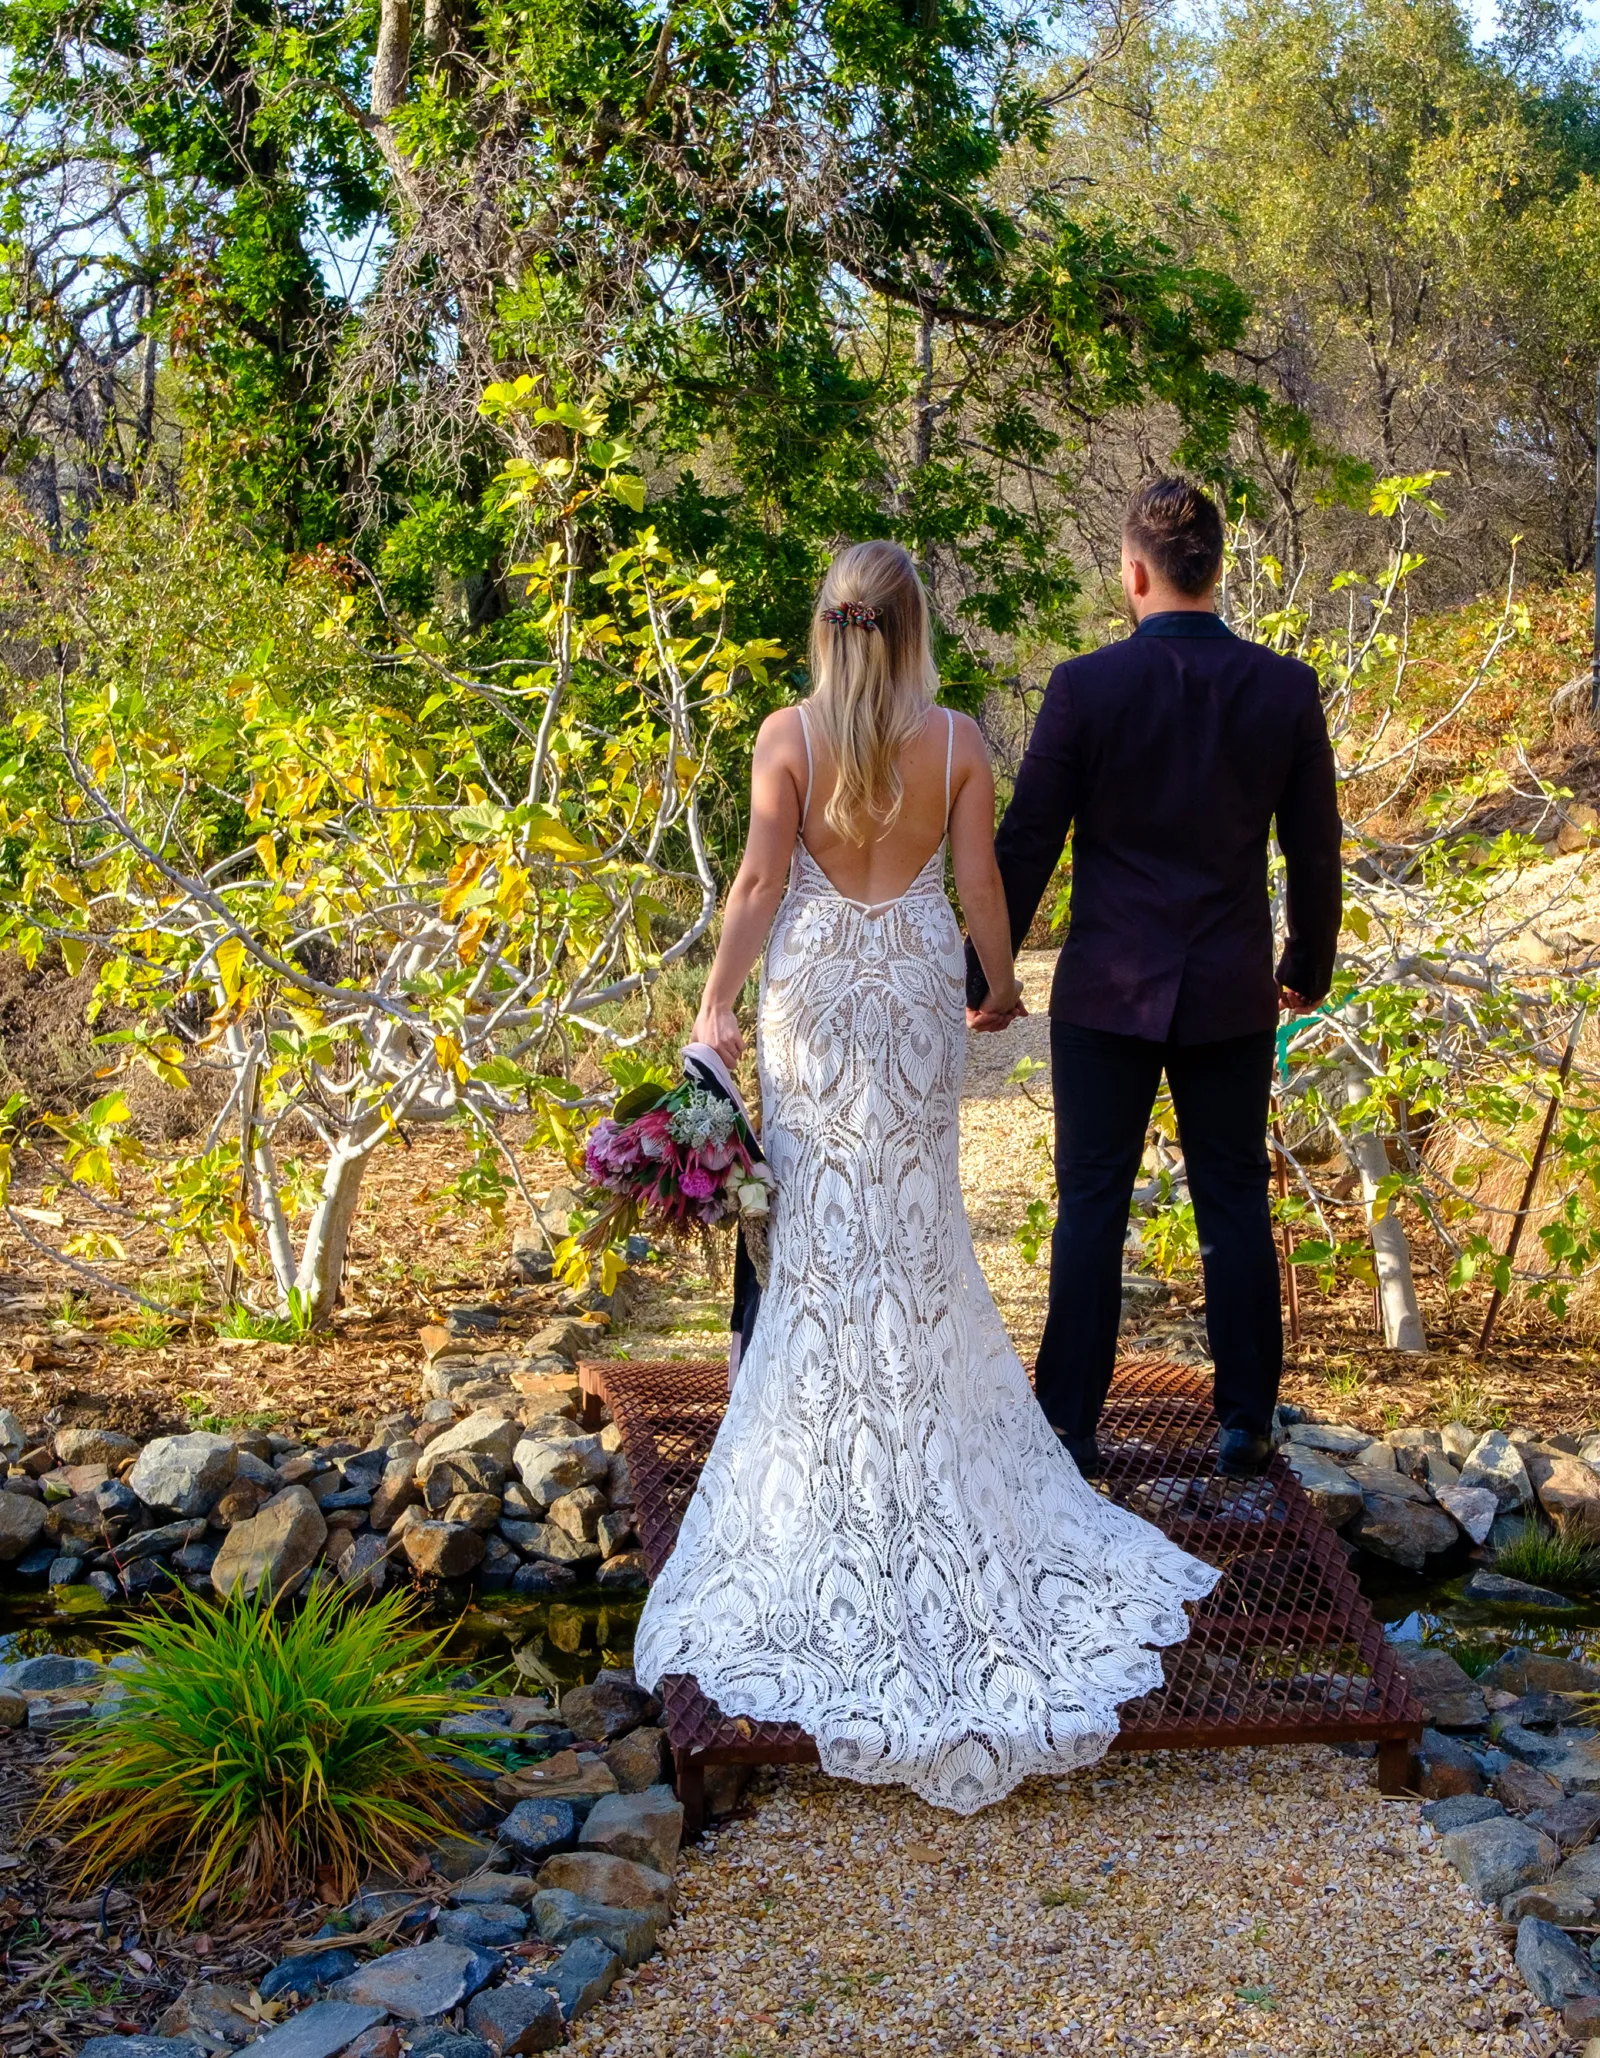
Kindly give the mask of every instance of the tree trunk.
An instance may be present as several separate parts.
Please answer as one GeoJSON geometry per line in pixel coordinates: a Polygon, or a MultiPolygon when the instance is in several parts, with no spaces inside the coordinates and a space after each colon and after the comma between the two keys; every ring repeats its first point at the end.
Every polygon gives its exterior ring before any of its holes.
{"type": "MultiPolygon", "coordinates": [[[[1347,1149],[1361,1180],[1378,1282],[1378,1296],[1386,1344],[1392,1349],[1420,1353],[1427,1350],[1405,1231],[1397,1213],[1391,1207],[1379,1215],[1378,1188],[1390,1169],[1383,1139],[1371,1130],[1349,1135],[1347,1149]]],[[[1347,1083],[1347,1099],[1354,1104],[1366,1097],[1365,1081],[1352,1076],[1347,1083]]]]}
{"type": "Polygon", "coordinates": [[[381,0],[378,36],[371,83],[371,113],[380,118],[388,115],[405,101],[410,57],[412,26],[410,0],[381,0]]]}
{"type": "Polygon", "coordinates": [[[308,1231],[295,1284],[306,1299],[312,1323],[317,1327],[331,1319],[339,1294],[351,1229],[368,1160],[383,1131],[382,1123],[374,1123],[370,1135],[363,1126],[333,1150],[326,1169],[321,1194],[308,1231]]]}

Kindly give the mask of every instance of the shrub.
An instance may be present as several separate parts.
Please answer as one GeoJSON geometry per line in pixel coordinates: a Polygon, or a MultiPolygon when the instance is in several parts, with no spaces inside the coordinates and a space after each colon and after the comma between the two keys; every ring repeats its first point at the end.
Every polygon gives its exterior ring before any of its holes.
{"type": "Polygon", "coordinates": [[[449,1801],[473,1790],[458,1762],[471,1753],[428,1732],[441,1717],[464,1710],[465,1698],[445,1687],[439,1635],[416,1628],[411,1596],[391,1596],[357,1609],[334,1589],[322,1589],[288,1617],[238,1597],[219,1607],[182,1594],[173,1613],[143,1625],[134,1644],[143,1668],[121,1676],[126,1697],[56,1772],[41,1809],[42,1825],[64,1838],[82,1891],[121,1871],[149,1880],[158,1905],[183,1918],[215,1900],[247,1911],[313,1888],[343,1899],[373,1862],[404,1865],[427,1840],[454,1826],[449,1801]]]}
{"type": "Polygon", "coordinates": [[[1525,1523],[1495,1551],[1494,1569],[1501,1574],[1545,1587],[1586,1590],[1600,1587],[1600,1549],[1567,1532],[1546,1532],[1533,1522],[1525,1523]]]}

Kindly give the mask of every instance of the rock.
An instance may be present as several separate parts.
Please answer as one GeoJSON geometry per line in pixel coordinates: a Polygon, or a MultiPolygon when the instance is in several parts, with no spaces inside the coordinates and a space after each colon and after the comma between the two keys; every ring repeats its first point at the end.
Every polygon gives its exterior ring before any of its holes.
{"type": "Polygon", "coordinates": [[[599,1516],[595,1534],[597,1543],[604,1558],[610,1558],[618,1554],[635,1542],[634,1515],[631,1507],[611,1508],[599,1516]]]}
{"type": "Polygon", "coordinates": [[[528,1918],[522,1911],[506,1903],[490,1903],[464,1907],[449,1908],[441,1912],[436,1921],[436,1935],[455,1942],[487,1948],[506,1947],[521,1941],[527,1932],[528,1918]]]}
{"type": "Polygon", "coordinates": [[[548,1284],[553,1276],[553,1260],[550,1247],[541,1228],[535,1225],[525,1224],[513,1229],[511,1252],[507,1262],[507,1276],[513,1281],[526,1284],[548,1284]]]}
{"type": "Polygon", "coordinates": [[[661,1704],[638,1685],[631,1671],[618,1668],[602,1668],[592,1683],[571,1689],[561,1697],[560,1708],[561,1719],[577,1736],[609,1742],[647,1723],[659,1720],[661,1704]]]}
{"type": "Polygon", "coordinates": [[[1470,1730],[1484,1725],[1488,1712],[1481,1691],[1453,1657],[1440,1647],[1415,1641],[1399,1641],[1389,1647],[1423,1706],[1425,1721],[1440,1730],[1470,1730]]]}
{"type": "Polygon", "coordinates": [[[452,1905],[463,1906],[509,1905],[517,1909],[526,1906],[536,1891],[531,1876],[512,1872],[496,1872],[462,1881],[450,1895],[452,1905]]]}
{"type": "Polygon", "coordinates": [[[527,1350],[532,1357],[555,1355],[573,1361],[592,1352],[605,1336],[605,1324],[569,1318],[545,1325],[528,1339],[527,1350]]]}
{"type": "MultiPolygon", "coordinates": [[[[1375,1439],[1362,1451],[1344,1461],[1353,1474],[1364,1474],[1382,1481],[1396,1482],[1404,1476],[1408,1486],[1415,1484],[1398,1464],[1394,1450],[1383,1439],[1375,1439]]],[[[1394,1490],[1403,1491],[1396,1485],[1394,1490]]]]}
{"type": "Polygon", "coordinates": [[[208,2058],[206,2047],[190,2039],[166,2038],[155,2035],[107,2035],[90,2038],[80,2047],[78,2058],[208,2058]]]}
{"type": "Polygon", "coordinates": [[[1521,1696],[1535,1692],[1600,1693],[1600,1667],[1580,1660],[1548,1654],[1517,1645],[1509,1649],[1479,1677],[1480,1686],[1521,1696]]]}
{"type": "Polygon", "coordinates": [[[423,1575],[444,1579],[462,1577],[474,1570],[484,1557],[484,1536],[467,1524],[423,1521],[407,1528],[404,1538],[404,1551],[413,1568],[423,1575]]]}
{"type": "Polygon", "coordinates": [[[234,1479],[237,1468],[236,1449],[229,1438],[199,1431],[183,1435],[156,1438],[145,1446],[127,1476],[126,1484],[146,1505],[188,1518],[208,1515],[234,1479]]]}
{"type": "Polygon", "coordinates": [[[251,1991],[248,1986],[215,1984],[199,1981],[190,1983],[157,2020],[154,2033],[161,2038],[188,2038],[213,2051],[241,2045],[254,2035],[260,2023],[251,2008],[251,1991]]]}
{"type": "Polygon", "coordinates": [[[557,1995],[541,1984],[507,1984],[476,1995],[467,2009],[467,2024],[499,2058],[515,2058],[519,2055],[558,2048],[564,2040],[562,2013],[557,1995]]]}
{"type": "Polygon", "coordinates": [[[525,1524],[500,1523],[501,1534],[519,1550],[557,1563],[574,1566],[593,1565],[599,1561],[600,1553],[596,1543],[572,1536],[568,1531],[550,1521],[525,1524]]]}
{"type": "Polygon", "coordinates": [[[666,1732],[658,1727],[639,1728],[613,1743],[605,1751],[605,1761],[615,1778],[618,1789],[624,1793],[640,1792],[662,1781],[667,1767],[666,1732]]]}
{"type": "Polygon", "coordinates": [[[364,2032],[347,2047],[343,2058],[402,2058],[402,2047],[399,2031],[393,2024],[382,2023],[364,2032]]]}
{"type": "Polygon", "coordinates": [[[644,1592],[650,1584],[646,1560],[642,1551],[627,1551],[607,1560],[596,1575],[596,1584],[603,1589],[629,1593],[644,1592]]]}
{"type": "Polygon", "coordinates": [[[543,1441],[523,1437],[514,1448],[514,1466],[523,1486],[537,1504],[546,1508],[558,1495],[584,1487],[598,1485],[609,1473],[609,1458],[597,1436],[578,1435],[543,1441]]]}
{"type": "Polygon", "coordinates": [[[468,1945],[437,1938],[431,1942],[394,1951],[369,1963],[340,1982],[336,1991],[342,1999],[364,2003],[410,2022],[425,2022],[454,2011],[487,1984],[500,1963],[492,1954],[468,1945]]]}
{"type": "Polygon", "coordinates": [[[19,1418],[8,1408],[0,1407],[0,1458],[14,1464],[29,1446],[30,1440],[19,1418]]]}
{"type": "Polygon", "coordinates": [[[452,1499],[465,1494],[485,1494],[499,1498],[505,1485],[507,1468],[497,1457],[486,1453],[461,1453],[443,1462],[429,1473],[424,1488],[424,1501],[430,1512],[438,1512],[452,1499]]]}
{"type": "Polygon", "coordinates": [[[1466,1793],[1460,1793],[1426,1803],[1420,1811],[1422,1819],[1436,1829],[1441,1835],[1481,1821],[1504,1817],[1505,1811],[1501,1803],[1486,1795],[1466,1793]]]}
{"type": "Polygon", "coordinates": [[[1465,1598],[1491,1605],[1547,1612],[1563,1612],[1573,1610],[1575,1603],[1565,1596],[1479,1567],[1472,1573],[1462,1589],[1465,1598]]]}
{"type": "Polygon", "coordinates": [[[1569,2000],[1600,1995],[1600,1978],[1588,1958],[1562,1931],[1550,1922],[1527,1916],[1519,1922],[1515,1955],[1517,1967],[1532,1992],[1544,2006],[1561,2010],[1569,2000]]]}
{"type": "MultiPolygon", "coordinates": [[[[596,1800],[619,1789],[617,1781],[608,1764],[592,1757],[579,1758],[575,1750],[564,1747],[540,1765],[526,1767],[496,1783],[496,1794],[510,1807],[523,1800],[571,1802],[581,1823],[596,1800]]],[[[570,1739],[571,1731],[561,1732],[570,1739]]]]}
{"type": "Polygon", "coordinates": [[[671,1882],[667,1876],[629,1860],[594,1851],[570,1851],[547,1859],[536,1876],[539,1889],[563,1889],[585,1899],[616,1907],[658,1910],[664,1915],[670,1906],[671,1882]]]}
{"type": "Polygon", "coordinates": [[[535,1978],[555,1992],[563,2021],[571,2022],[603,2000],[623,1968],[622,1958],[600,1937],[591,1935],[578,1937],[562,1951],[552,1965],[540,1969],[535,1978]]]}
{"type": "Polygon", "coordinates": [[[391,1557],[388,1542],[383,1536],[368,1532],[356,1537],[345,1555],[338,1562],[339,1579],[347,1589],[369,1595],[380,1595],[386,1585],[391,1565],[391,1557]]]}
{"type": "Polygon", "coordinates": [[[597,1530],[600,1517],[607,1512],[606,1496],[596,1487],[584,1486],[558,1496],[549,1503],[547,1518],[549,1523],[565,1531],[577,1541],[587,1544],[597,1543],[597,1530]]]}
{"type": "Polygon", "coordinates": [[[541,1560],[533,1564],[519,1566],[512,1579],[511,1591],[520,1598],[542,1598],[562,1593],[576,1584],[577,1575],[571,1567],[546,1560],[541,1560]]]}
{"type": "Polygon", "coordinates": [[[416,1462],[418,1484],[425,1488],[431,1472],[455,1455],[481,1453],[499,1459],[503,1465],[510,1466],[514,1447],[522,1431],[515,1419],[497,1410],[486,1409],[473,1413],[431,1439],[416,1462]]]}
{"type": "Polygon", "coordinates": [[[0,1669],[0,1684],[18,1692],[51,1692],[80,1687],[102,1685],[107,1672],[99,1662],[87,1658],[47,1653],[17,1661],[0,1669]]]}
{"type": "Polygon", "coordinates": [[[1352,1458],[1367,1450],[1375,1441],[1369,1434],[1348,1426],[1316,1423],[1300,1423],[1291,1428],[1290,1445],[1300,1444],[1311,1450],[1339,1457],[1352,1458]]]}
{"type": "Polygon", "coordinates": [[[1346,1471],[1321,1452],[1292,1443],[1284,1449],[1286,1462],[1317,1511],[1330,1526],[1337,1529],[1356,1518],[1362,1511],[1362,1493],[1346,1471]]]}
{"type": "MultiPolygon", "coordinates": [[[[1456,1547],[1457,1529],[1449,1516],[1426,1500],[1407,1499],[1385,1487],[1383,1491],[1363,1490],[1363,1511],[1348,1532],[1358,1546],[1415,1572],[1421,1572],[1428,1557],[1456,1547]]],[[[1425,1491],[1396,1475],[1393,1486],[1409,1488],[1418,1495],[1425,1491]]]]}
{"type": "Polygon", "coordinates": [[[1482,1436],[1462,1465],[1460,1483],[1464,1487],[1480,1486],[1494,1493],[1500,1512],[1529,1510],[1534,1504],[1534,1491],[1521,1457],[1507,1435],[1500,1431],[1491,1431],[1482,1436]]]}
{"type": "Polygon", "coordinates": [[[501,1824],[498,1833],[500,1840],[531,1861],[539,1861],[559,1851],[572,1849],[578,1842],[580,1817],[571,1800],[563,1797],[520,1800],[501,1824]]]}
{"type": "Polygon", "coordinates": [[[1581,1848],[1565,1859],[1553,1876],[1553,1884],[1568,1890],[1600,1899],[1600,1847],[1592,1844],[1581,1848]]]}
{"type": "Polygon", "coordinates": [[[511,1585],[522,1563],[517,1553],[497,1535],[491,1534],[485,1537],[485,1554],[478,1575],[478,1584],[484,1591],[508,1589],[511,1585]]]}
{"type": "Polygon", "coordinates": [[[498,1495],[482,1494],[460,1494],[451,1498],[441,1512],[441,1520],[447,1524],[460,1524],[474,1529],[485,1538],[493,1531],[500,1515],[501,1503],[498,1495]]]}
{"type": "Polygon", "coordinates": [[[1600,1794],[1581,1793],[1563,1797],[1529,1813],[1529,1823],[1554,1839],[1564,1851],[1570,1851],[1588,1842],[1600,1827],[1600,1794]]]}
{"type": "Polygon", "coordinates": [[[22,1694],[0,1684],[0,1731],[25,1728],[28,1722],[29,1704],[22,1694]]]}
{"type": "Polygon", "coordinates": [[[382,2023],[385,2010],[380,2006],[361,2004],[343,1998],[318,2001],[289,2018],[285,2023],[248,2047],[255,2058],[331,2058],[347,2049],[357,2038],[382,2023]]]}
{"type": "Polygon", "coordinates": [[[509,1864],[506,1852],[494,1843],[467,1836],[447,1836],[434,1845],[427,1854],[432,1869],[448,1881],[461,1881],[479,1872],[501,1870],[509,1864]]]}
{"type": "Polygon", "coordinates": [[[1547,1808],[1564,1798],[1559,1784],[1529,1764],[1514,1760],[1498,1771],[1490,1789],[1512,1814],[1525,1815],[1533,1810],[1547,1808]]]}
{"type": "Polygon", "coordinates": [[[543,1889],[533,1896],[533,1917],[540,1936],[547,1942],[563,1946],[581,1936],[599,1936],[632,1967],[644,1962],[657,1948],[662,1920],[661,1912],[651,1909],[622,1909],[588,1901],[563,1889],[543,1889]]]}
{"type": "Polygon", "coordinates": [[[252,1598],[264,1590],[280,1596],[291,1591],[296,1580],[312,1565],[327,1539],[327,1524],[311,1493],[302,1485],[290,1485],[275,1495],[252,1517],[229,1530],[210,1572],[217,1596],[225,1598],[237,1590],[252,1598]]]}
{"type": "Polygon", "coordinates": [[[1569,1530],[1591,1541],[1600,1542],[1600,1474],[1578,1457],[1539,1451],[1527,1453],[1525,1464],[1540,1506],[1559,1530],[1569,1530]]]}
{"type": "Polygon", "coordinates": [[[52,1587],[76,1585],[82,1581],[86,1560],[75,1556],[60,1556],[53,1559],[47,1574],[47,1584],[52,1587]]]}
{"type": "Polygon", "coordinates": [[[203,1517],[163,1525],[131,1536],[115,1548],[115,1561],[125,1567],[144,1559],[166,1554],[204,1540],[207,1533],[207,1523],[203,1517]]]}
{"type": "Polygon", "coordinates": [[[422,2032],[409,2046],[410,2058],[494,2058],[489,2045],[480,2037],[455,2031],[446,2024],[422,2032]]]}
{"type": "Polygon", "coordinates": [[[1441,1853],[1484,1903],[1497,1903],[1520,1887],[1543,1883],[1554,1871],[1560,1854],[1553,1840],[1509,1816],[1501,1816],[1468,1825],[1440,1838],[1441,1853]]]}
{"type": "Polygon", "coordinates": [[[89,1426],[70,1426],[58,1429],[53,1440],[53,1449],[58,1460],[65,1466],[100,1465],[113,1469],[128,1458],[136,1455],[140,1447],[135,1439],[110,1428],[89,1426]]]}
{"type": "Polygon", "coordinates": [[[352,1950],[335,1947],[319,1953],[309,1953],[284,1959],[261,1978],[258,1990],[263,2001],[285,1995],[305,2001],[355,1971],[359,1962],[352,1950]]]}
{"type": "Polygon", "coordinates": [[[1473,1543],[1481,1545],[1490,1533],[1498,1508],[1494,1493],[1486,1487],[1468,1487],[1457,1484],[1444,1484],[1436,1487],[1436,1500],[1447,1511],[1473,1543]]]}
{"type": "MultiPolygon", "coordinates": [[[[11,1563],[22,1557],[43,1536],[49,1520],[49,1513],[43,1501],[31,1499],[12,1491],[0,1491],[0,1563],[11,1563]]],[[[132,2040],[108,2038],[93,2040],[111,2044],[132,2040]]]]}
{"type": "Polygon", "coordinates": [[[580,1848],[599,1850],[641,1864],[670,1877],[676,1866],[683,1832],[684,1810],[670,1787],[660,1784],[634,1793],[619,1793],[599,1799],[585,1821],[579,1839],[580,1848]]]}
{"type": "Polygon", "coordinates": [[[374,1492],[368,1519],[375,1531],[388,1531],[403,1511],[420,1503],[421,1494],[416,1482],[416,1455],[406,1455],[389,1460],[374,1492]]]}
{"type": "Polygon", "coordinates": [[[1592,1922],[1596,1906],[1594,1896],[1549,1883],[1522,1888],[1504,1898],[1499,1909],[1502,1921],[1517,1923],[1530,1917],[1564,1928],[1586,1926],[1592,1922]]]}

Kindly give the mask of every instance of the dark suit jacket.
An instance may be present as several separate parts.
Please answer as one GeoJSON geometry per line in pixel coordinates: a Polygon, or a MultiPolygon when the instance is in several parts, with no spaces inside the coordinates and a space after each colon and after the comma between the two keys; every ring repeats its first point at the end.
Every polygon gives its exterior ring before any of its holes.
{"type": "MultiPolygon", "coordinates": [[[[1267,1029],[1278,1020],[1278,983],[1319,1001],[1329,988],[1341,915],[1340,824],[1333,757],[1314,672],[1305,664],[1237,637],[1213,614],[1182,611],[1146,617],[1134,635],[1059,666],[1053,673],[995,844],[1011,919],[1013,949],[1019,948],[1072,829],[1072,917],[1051,994],[1051,1016],[1083,1026],[1162,1041],[1208,1042],[1267,1029]],[[1267,839],[1273,824],[1287,867],[1287,945],[1274,973],[1267,875],[1267,839]]],[[[967,997],[977,1006],[987,985],[969,944],[967,997]]]]}

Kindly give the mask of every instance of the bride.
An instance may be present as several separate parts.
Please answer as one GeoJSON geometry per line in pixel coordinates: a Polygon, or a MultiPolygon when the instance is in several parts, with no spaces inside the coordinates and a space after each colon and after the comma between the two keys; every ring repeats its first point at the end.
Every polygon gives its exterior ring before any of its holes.
{"type": "Polygon", "coordinates": [[[765,942],[758,1043],[765,1151],[777,1177],[769,1282],[727,1411],[668,1563],[649,1594],[634,1646],[640,1683],[689,1674],[725,1714],[803,1725],[829,1773],[872,1783],[902,1782],[930,1801],[966,1814],[998,1799],[1031,1774],[1068,1772],[1103,1755],[1118,1730],[1118,1704],[1161,1683],[1158,1647],[1187,1636],[1184,1602],[1206,1595],[1219,1575],[1087,1486],[1036,1404],[975,1258],[958,1179],[958,1103],[965,1058],[964,948],[943,884],[945,851],[996,1011],[1020,1010],[1004,899],[993,852],[994,788],[976,724],[936,706],[926,598],[907,552],[880,540],[842,550],[823,581],[812,628],[810,700],[767,718],[754,747],[750,831],[694,1032],[733,1065],[743,1048],[734,1003],[765,942]]]}

